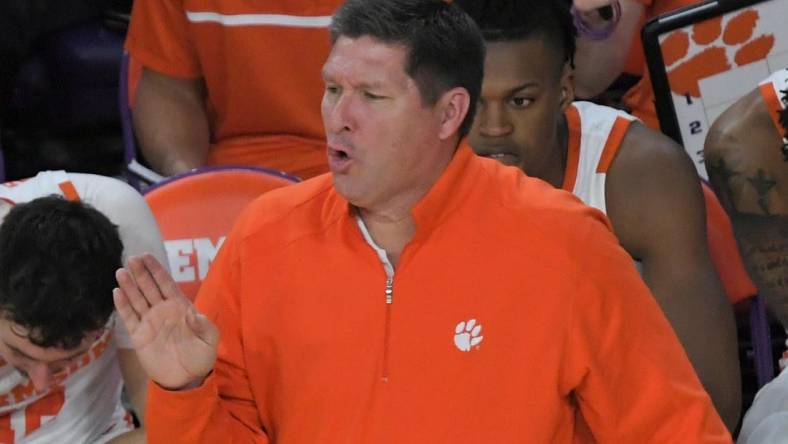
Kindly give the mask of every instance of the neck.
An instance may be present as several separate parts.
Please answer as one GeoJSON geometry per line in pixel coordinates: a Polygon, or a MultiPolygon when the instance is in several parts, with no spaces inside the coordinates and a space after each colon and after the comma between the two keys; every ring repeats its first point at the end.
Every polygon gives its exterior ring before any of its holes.
{"type": "Polygon", "coordinates": [[[569,137],[567,120],[563,114],[560,119],[556,133],[555,142],[551,152],[552,154],[548,164],[549,165],[543,178],[546,181],[556,188],[562,188],[565,177],[569,147],[568,145],[569,137]]]}
{"type": "Polygon", "coordinates": [[[405,246],[415,235],[416,227],[415,221],[409,209],[403,212],[397,211],[386,213],[371,211],[359,208],[359,215],[362,219],[370,235],[376,244],[385,250],[389,260],[395,268],[398,264],[401,253],[405,246]]]}
{"type": "Polygon", "coordinates": [[[424,163],[434,166],[417,176],[423,178],[420,183],[415,184],[404,193],[390,199],[381,205],[363,208],[357,207],[358,213],[364,222],[370,235],[377,245],[386,251],[390,262],[396,267],[403,250],[416,233],[416,223],[412,213],[414,207],[423,199],[445,171],[454,156],[458,142],[456,140],[453,145],[449,147],[450,142],[446,143],[446,149],[438,150],[442,158],[424,163]]]}

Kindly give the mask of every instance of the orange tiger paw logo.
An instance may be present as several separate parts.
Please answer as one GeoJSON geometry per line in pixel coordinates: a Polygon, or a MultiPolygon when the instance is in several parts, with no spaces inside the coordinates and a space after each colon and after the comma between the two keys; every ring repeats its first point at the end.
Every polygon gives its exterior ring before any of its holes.
{"type": "Polygon", "coordinates": [[[775,39],[772,34],[754,36],[756,26],[761,16],[757,10],[746,10],[729,19],[723,27],[722,16],[701,22],[692,27],[691,36],[684,30],[673,31],[661,43],[664,62],[668,69],[669,82],[673,91],[678,94],[700,97],[700,90],[698,80],[728,71],[732,68],[765,59],[774,47],[775,39]]]}

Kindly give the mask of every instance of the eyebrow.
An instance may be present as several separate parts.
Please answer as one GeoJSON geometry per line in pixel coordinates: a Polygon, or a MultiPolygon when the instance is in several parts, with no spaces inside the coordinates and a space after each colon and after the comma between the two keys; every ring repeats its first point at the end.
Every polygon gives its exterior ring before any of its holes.
{"type": "Polygon", "coordinates": [[[510,95],[514,93],[528,88],[533,87],[539,86],[537,82],[529,81],[523,84],[507,90],[507,95],[510,95]]]}
{"type": "MultiPolygon", "coordinates": [[[[356,84],[350,84],[354,89],[371,90],[377,90],[384,89],[384,84],[381,82],[363,82],[356,84]]],[[[321,76],[324,81],[333,81],[333,78],[328,73],[325,69],[321,71],[321,76]]]]}

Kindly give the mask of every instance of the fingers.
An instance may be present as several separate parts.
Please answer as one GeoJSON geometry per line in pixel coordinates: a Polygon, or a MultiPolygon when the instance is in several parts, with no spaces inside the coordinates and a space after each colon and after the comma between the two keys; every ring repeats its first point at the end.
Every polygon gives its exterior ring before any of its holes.
{"type": "Polygon", "coordinates": [[[132,307],[126,295],[123,290],[119,288],[115,288],[113,291],[113,299],[118,315],[121,319],[131,335],[136,330],[140,322],[140,318],[132,307]]]}
{"type": "MultiPolygon", "coordinates": [[[[146,255],[140,256],[133,256],[129,258],[127,266],[139,291],[149,305],[154,305],[163,299],[159,286],[148,267],[148,263],[146,260],[146,255]]],[[[138,305],[134,305],[136,310],[138,305]]]]}
{"type": "Polygon", "coordinates": [[[125,268],[117,269],[115,276],[121,291],[130,308],[135,312],[136,316],[141,317],[149,310],[150,306],[147,300],[140,290],[132,275],[129,270],[125,268]]]}
{"type": "Polygon", "coordinates": [[[146,254],[141,257],[147,270],[152,277],[161,293],[159,294],[165,299],[171,299],[175,298],[180,299],[187,300],[168,271],[161,265],[155,257],[150,254],[146,254]]]}

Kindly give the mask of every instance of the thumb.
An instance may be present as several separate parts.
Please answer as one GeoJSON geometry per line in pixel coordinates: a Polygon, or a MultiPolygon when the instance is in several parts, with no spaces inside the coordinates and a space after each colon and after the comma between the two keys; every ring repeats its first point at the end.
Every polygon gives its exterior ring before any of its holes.
{"type": "Polygon", "coordinates": [[[219,332],[216,326],[204,315],[192,308],[187,312],[186,319],[187,324],[196,335],[203,341],[213,347],[217,347],[219,340],[219,332]]]}

